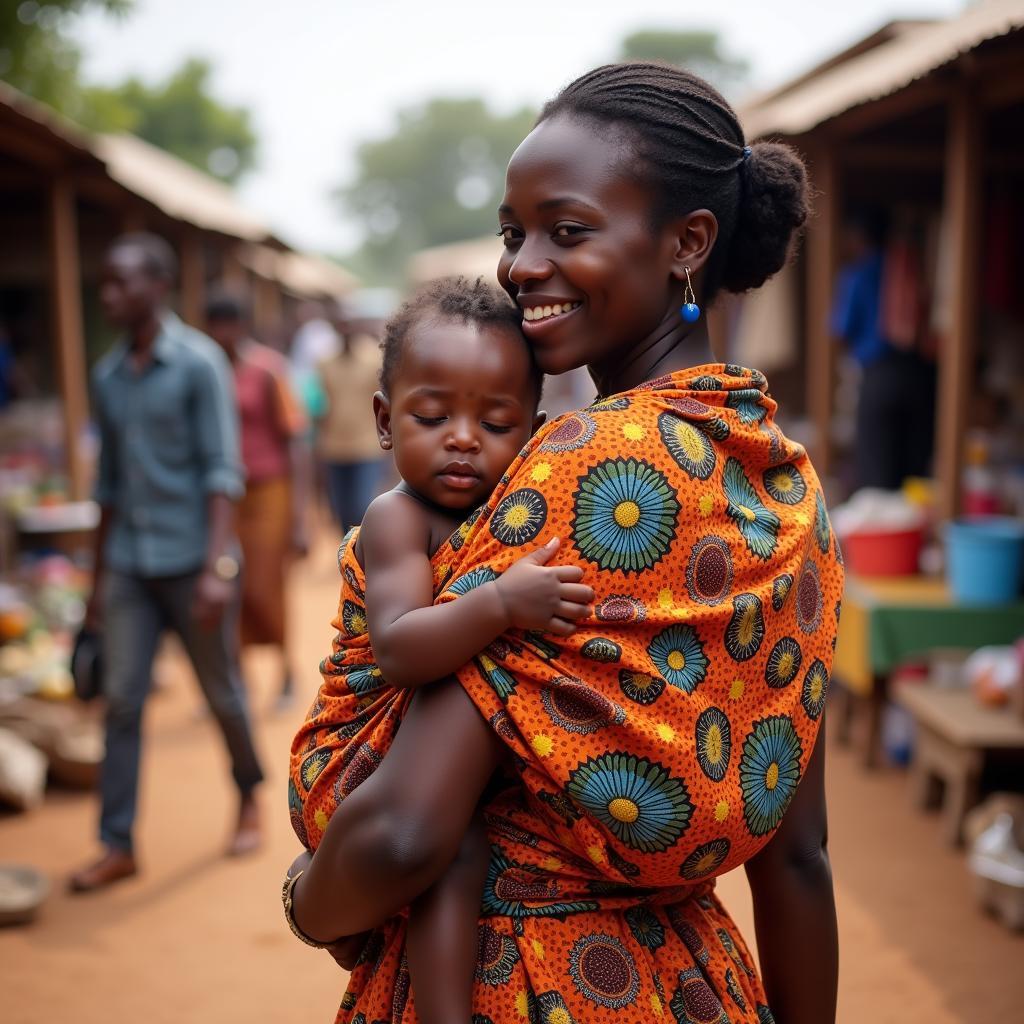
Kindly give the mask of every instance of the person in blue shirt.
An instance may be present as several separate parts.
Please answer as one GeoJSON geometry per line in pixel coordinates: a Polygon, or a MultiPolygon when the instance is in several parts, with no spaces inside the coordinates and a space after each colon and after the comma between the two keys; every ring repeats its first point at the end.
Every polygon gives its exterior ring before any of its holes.
{"type": "Polygon", "coordinates": [[[97,364],[93,373],[93,404],[101,442],[95,497],[102,511],[96,541],[94,589],[87,608],[87,623],[102,632],[103,686],[106,701],[106,752],[100,779],[102,856],[69,878],[72,892],[96,890],[137,872],[133,838],[141,742],[141,720],[158,639],[167,627],[179,634],[228,749],[240,801],[237,825],[228,852],[242,854],[260,845],[260,823],[255,791],[263,776],[255,748],[238,658],[239,556],[233,533],[233,505],[244,489],[231,373],[223,352],[212,340],[182,323],[165,305],[177,269],[173,251],[162,238],[140,233],[117,238],[106,255],[100,297],[105,316],[124,336],[97,364]]]}
{"type": "Polygon", "coordinates": [[[914,347],[897,346],[886,336],[882,311],[883,276],[885,272],[884,246],[888,230],[886,214],[881,209],[865,208],[855,212],[846,223],[843,236],[845,262],[837,275],[831,317],[832,334],[842,340],[862,371],[857,405],[854,461],[857,487],[876,487],[897,491],[906,478],[929,475],[933,443],[935,370],[914,347]]]}

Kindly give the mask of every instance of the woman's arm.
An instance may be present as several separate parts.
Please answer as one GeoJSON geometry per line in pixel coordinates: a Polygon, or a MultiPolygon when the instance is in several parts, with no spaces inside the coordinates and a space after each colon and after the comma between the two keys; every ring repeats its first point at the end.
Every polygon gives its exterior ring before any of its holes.
{"type": "Polygon", "coordinates": [[[768,1002],[778,1024],[828,1024],[835,1021],[838,967],[838,936],[830,865],[827,850],[827,820],[825,790],[825,736],[823,723],[808,768],[776,834],[762,851],[745,865],[752,891],[759,956],[768,1002]]]}
{"type": "Polygon", "coordinates": [[[295,922],[310,937],[326,942],[375,927],[415,899],[439,878],[455,856],[485,787],[505,749],[456,680],[450,678],[416,693],[390,750],[376,771],[339,805],[332,816],[312,861],[293,891],[295,922]]]}
{"type": "Polygon", "coordinates": [[[477,587],[453,601],[433,606],[433,572],[428,555],[429,529],[413,500],[401,493],[390,492],[376,499],[366,513],[359,541],[367,583],[366,603],[367,621],[376,661],[389,685],[402,689],[423,686],[456,671],[509,628],[539,629],[565,636],[575,631],[575,621],[588,613],[593,590],[579,583],[583,573],[579,568],[545,565],[558,549],[555,541],[522,557],[500,579],[477,587]]]}

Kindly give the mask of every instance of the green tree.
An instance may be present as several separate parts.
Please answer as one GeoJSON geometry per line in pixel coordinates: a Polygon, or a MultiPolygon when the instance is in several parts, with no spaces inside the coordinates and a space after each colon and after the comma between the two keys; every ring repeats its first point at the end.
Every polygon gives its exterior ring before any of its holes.
{"type": "Polygon", "coordinates": [[[115,87],[92,87],[84,89],[82,120],[95,130],[131,132],[232,184],[255,163],[257,140],[251,125],[250,114],[245,108],[226,106],[212,96],[210,89],[211,65],[203,59],[193,58],[188,60],[164,82],[151,86],[134,77],[115,87]]]}
{"type": "Polygon", "coordinates": [[[74,16],[88,9],[101,9],[114,16],[123,16],[133,8],[133,0],[3,0],[0,4],[0,77],[22,91],[72,117],[78,114],[80,51],[71,38],[69,29],[74,16]]]}
{"type": "Polygon", "coordinates": [[[535,114],[527,108],[504,116],[493,113],[481,99],[438,99],[398,112],[396,129],[385,138],[364,143],[357,151],[355,178],[337,193],[344,208],[363,228],[364,244],[354,261],[363,275],[380,281],[399,282],[408,257],[420,248],[478,237],[496,229],[495,210],[503,188],[504,170],[512,151],[531,129],[535,114]]]}
{"type": "Polygon", "coordinates": [[[749,71],[749,64],[746,60],[731,56],[724,52],[717,32],[698,30],[685,31],[649,29],[632,33],[621,42],[620,60],[661,60],[686,68],[711,82],[726,94],[743,84],[749,71]]]}

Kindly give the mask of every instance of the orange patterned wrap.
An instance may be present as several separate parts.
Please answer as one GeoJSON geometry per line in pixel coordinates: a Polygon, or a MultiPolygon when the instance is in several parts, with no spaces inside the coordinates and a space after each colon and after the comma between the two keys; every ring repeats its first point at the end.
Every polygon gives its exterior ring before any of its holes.
{"type": "MultiPolygon", "coordinates": [[[[474,996],[475,1024],[599,1024],[619,1020],[712,1024],[771,1021],[751,956],[713,891],[713,878],[751,858],[772,836],[806,767],[824,708],[844,574],[818,482],[805,453],[779,432],[763,374],[718,363],[668,376],[554,421],[532,438],[476,520],[453,535],[433,558],[440,600],[450,600],[499,574],[527,550],[556,535],[564,540],[557,559],[582,566],[597,595],[594,615],[568,640],[518,631],[504,635],[458,674],[463,686],[512,753],[518,782],[490,801],[486,815],[493,852],[480,923],[481,946],[474,996]]],[[[363,579],[348,542],[340,554],[343,583],[333,655],[322,663],[323,687],[292,747],[290,805],[299,839],[315,849],[334,807],[380,763],[400,723],[409,696],[387,688],[374,666],[362,606],[363,579]]],[[[404,922],[396,919],[375,933],[354,973],[337,1019],[346,1024],[417,1021],[404,952],[404,922]]]]}

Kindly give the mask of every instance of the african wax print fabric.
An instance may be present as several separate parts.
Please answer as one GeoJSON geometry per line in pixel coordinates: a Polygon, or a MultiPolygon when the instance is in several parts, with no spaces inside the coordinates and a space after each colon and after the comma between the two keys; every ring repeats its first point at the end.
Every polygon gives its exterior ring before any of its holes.
{"type": "MultiPolygon", "coordinates": [[[[595,612],[570,639],[521,630],[505,634],[459,672],[460,682],[511,753],[518,784],[490,799],[485,814],[493,853],[483,899],[474,1000],[475,1024],[647,1022],[750,1024],[772,1020],[751,955],[713,892],[714,877],[743,863],[760,850],[778,826],[810,758],[825,703],[844,573],[818,481],[804,450],[781,435],[762,373],[718,363],[665,377],[555,420],[531,439],[480,513],[451,537],[433,558],[440,600],[452,600],[495,577],[526,551],[554,536],[564,539],[557,560],[581,566],[596,592],[595,612]]],[[[387,688],[373,664],[361,601],[362,581],[346,548],[342,555],[343,586],[334,652],[322,665],[324,685],[293,745],[290,797],[293,821],[301,840],[314,849],[333,810],[381,762],[409,698],[387,688]]],[[[346,1024],[417,1021],[404,949],[404,921],[396,920],[376,931],[355,968],[337,1020],[346,1024]]]]}

